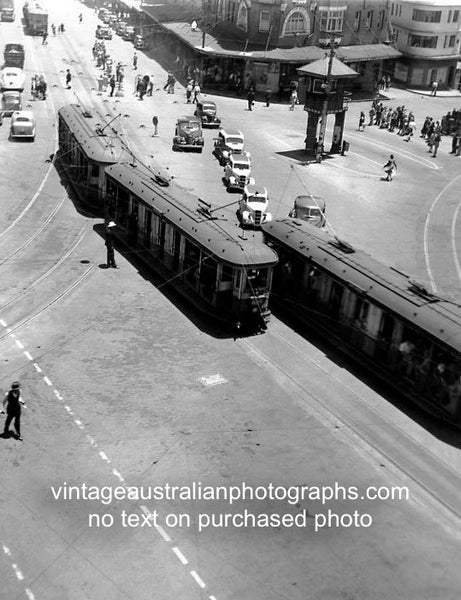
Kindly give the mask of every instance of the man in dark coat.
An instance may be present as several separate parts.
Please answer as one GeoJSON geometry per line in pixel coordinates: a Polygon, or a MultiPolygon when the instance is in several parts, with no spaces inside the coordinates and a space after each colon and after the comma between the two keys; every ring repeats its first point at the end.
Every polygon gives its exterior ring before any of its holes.
{"type": "Polygon", "coordinates": [[[115,261],[114,248],[112,229],[115,225],[114,221],[110,221],[107,227],[106,234],[106,239],[105,243],[107,250],[107,267],[118,268],[115,261]]]}
{"type": "MultiPolygon", "coordinates": [[[[3,402],[3,406],[6,407],[7,418],[6,419],[4,429],[4,436],[8,436],[10,423],[14,418],[14,426],[16,430],[18,440],[22,440],[20,429],[21,405],[25,405],[20,394],[20,385],[18,382],[14,382],[11,387],[10,391],[7,393],[3,402]]],[[[1,413],[5,413],[3,409],[1,413]]]]}

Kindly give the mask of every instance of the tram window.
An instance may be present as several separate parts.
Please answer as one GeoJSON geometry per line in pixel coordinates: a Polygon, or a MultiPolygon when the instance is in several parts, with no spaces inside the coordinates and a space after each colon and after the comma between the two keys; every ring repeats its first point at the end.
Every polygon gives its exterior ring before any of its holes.
{"type": "Polygon", "coordinates": [[[255,292],[261,288],[265,289],[267,286],[267,276],[268,272],[267,269],[247,269],[246,274],[246,292],[255,292]]]}
{"type": "Polygon", "coordinates": [[[99,176],[99,167],[98,165],[93,163],[92,165],[91,172],[91,177],[96,178],[100,177],[99,176]]]}
{"type": "Polygon", "coordinates": [[[201,267],[200,278],[200,282],[206,286],[211,288],[214,290],[217,277],[217,262],[209,257],[205,257],[202,261],[201,267]]]}
{"type": "Polygon", "coordinates": [[[125,227],[128,223],[129,211],[130,197],[128,191],[121,187],[119,187],[118,191],[117,214],[117,223],[125,227]]]}
{"type": "Polygon", "coordinates": [[[220,279],[224,282],[233,281],[233,268],[227,265],[222,265],[221,270],[221,275],[220,279]]]}
{"type": "Polygon", "coordinates": [[[106,187],[106,194],[115,198],[117,194],[117,188],[115,184],[112,180],[108,178],[107,180],[106,187]]]}
{"type": "Polygon", "coordinates": [[[184,260],[183,265],[184,271],[184,275],[187,282],[194,287],[195,287],[199,271],[200,249],[195,245],[188,239],[186,237],[184,245],[184,260]]]}
{"type": "Polygon", "coordinates": [[[354,322],[358,329],[366,329],[366,324],[368,316],[369,308],[369,303],[361,298],[357,298],[354,314],[354,322]]]}
{"type": "Polygon", "coordinates": [[[395,322],[393,317],[386,313],[383,313],[380,325],[379,334],[380,338],[388,343],[392,342],[392,337],[393,335],[395,322]]]}
{"type": "Polygon", "coordinates": [[[343,286],[336,282],[333,282],[330,292],[330,313],[333,318],[338,318],[340,314],[341,305],[343,296],[344,288],[343,286]]]}

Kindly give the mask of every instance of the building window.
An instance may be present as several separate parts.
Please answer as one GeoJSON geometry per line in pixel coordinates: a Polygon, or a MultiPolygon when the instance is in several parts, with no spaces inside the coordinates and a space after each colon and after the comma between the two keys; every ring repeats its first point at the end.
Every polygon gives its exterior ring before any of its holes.
{"type": "Polygon", "coordinates": [[[343,20],[344,10],[322,10],[320,13],[320,29],[322,32],[333,33],[341,33],[343,29],[343,20]]]}
{"type": "Polygon", "coordinates": [[[399,13],[398,15],[400,18],[402,10],[402,6],[400,4],[399,6],[399,13]]]}
{"type": "Polygon", "coordinates": [[[454,10],[453,13],[453,17],[452,21],[454,22],[458,22],[459,16],[459,10],[454,10]]]}
{"type": "Polygon", "coordinates": [[[378,15],[378,19],[377,28],[381,30],[384,26],[385,15],[385,11],[384,10],[380,10],[378,15]]]}
{"type": "Polygon", "coordinates": [[[412,47],[429,48],[436,48],[437,46],[438,36],[423,36],[419,35],[409,34],[408,39],[408,46],[412,47]]]}
{"type": "Polygon", "coordinates": [[[307,33],[308,31],[308,24],[304,14],[300,11],[296,11],[290,14],[286,21],[284,29],[284,34],[307,33]]]}
{"type": "Polygon", "coordinates": [[[399,34],[399,30],[397,28],[393,28],[393,41],[397,42],[398,40],[399,34]]]}
{"type": "Polygon", "coordinates": [[[456,36],[457,35],[451,35],[450,38],[449,43],[449,47],[452,48],[455,46],[456,36]]]}
{"type": "Polygon", "coordinates": [[[394,14],[394,3],[392,3],[391,6],[391,16],[395,15],[394,14]]]}
{"type": "Polygon", "coordinates": [[[448,43],[448,37],[446,34],[444,38],[444,43],[443,47],[446,48],[448,43]]]}
{"type": "Polygon", "coordinates": [[[270,13],[267,11],[261,11],[260,14],[259,26],[259,30],[260,32],[264,32],[269,31],[270,27],[270,13]]]}
{"type": "Polygon", "coordinates": [[[449,23],[451,22],[452,14],[452,10],[449,10],[448,13],[448,17],[447,22],[449,23]]]}
{"type": "Polygon", "coordinates": [[[354,24],[354,31],[356,31],[360,29],[361,17],[361,13],[362,12],[358,11],[356,13],[355,11],[354,24]]]}
{"type": "Polygon", "coordinates": [[[365,25],[366,28],[370,29],[372,28],[373,20],[373,11],[368,11],[367,14],[365,25]]]}
{"type": "Polygon", "coordinates": [[[247,7],[245,3],[241,3],[239,9],[237,17],[237,27],[245,31],[249,30],[248,29],[248,12],[247,7]]]}
{"type": "Polygon", "coordinates": [[[412,19],[413,21],[422,22],[440,23],[441,17],[441,11],[434,11],[414,9],[412,19]]]}

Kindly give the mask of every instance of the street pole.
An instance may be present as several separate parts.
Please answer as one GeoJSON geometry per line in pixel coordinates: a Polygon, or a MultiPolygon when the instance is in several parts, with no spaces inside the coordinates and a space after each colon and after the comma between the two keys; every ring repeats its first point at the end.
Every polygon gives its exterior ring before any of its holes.
{"type": "Polygon", "coordinates": [[[322,107],[321,121],[317,146],[316,157],[318,162],[321,162],[323,154],[327,120],[329,95],[331,88],[331,76],[334,54],[334,39],[332,38],[330,42],[330,52],[327,73],[326,80],[324,85],[325,97],[322,107]]]}
{"type": "Polygon", "coordinates": [[[205,48],[206,32],[206,18],[207,20],[206,11],[206,7],[205,0],[202,0],[202,49],[205,48]]]}

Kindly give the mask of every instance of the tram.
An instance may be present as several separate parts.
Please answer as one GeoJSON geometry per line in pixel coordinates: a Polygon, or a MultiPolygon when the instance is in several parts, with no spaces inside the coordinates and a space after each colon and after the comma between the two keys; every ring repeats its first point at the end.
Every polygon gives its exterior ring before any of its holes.
{"type": "Polygon", "coordinates": [[[279,262],[275,269],[271,299],[306,324],[332,340],[373,372],[392,384],[410,400],[440,418],[461,426],[461,305],[430,293],[422,286],[394,268],[383,265],[369,255],[330,235],[296,219],[284,219],[267,223],[262,227],[266,243],[278,253],[279,262]]]}
{"type": "Polygon", "coordinates": [[[105,168],[122,160],[130,160],[131,157],[114,131],[104,123],[100,116],[86,111],[80,105],[71,104],[58,109],[59,144],[58,161],[64,172],[66,177],[71,183],[80,199],[102,209],[101,193],[104,183],[104,174],[105,168]]]}
{"type": "Polygon", "coordinates": [[[106,223],[113,221],[116,225],[113,230],[128,246],[140,248],[140,257],[156,270],[190,301],[203,311],[243,331],[255,331],[264,330],[270,317],[268,306],[273,269],[278,260],[276,253],[262,242],[250,237],[243,239],[237,235],[238,228],[224,219],[217,219],[196,199],[173,182],[158,175],[142,164],[119,163],[105,169],[105,187],[103,191],[106,223]],[[191,205],[191,201],[195,202],[197,207],[191,205]]]}

